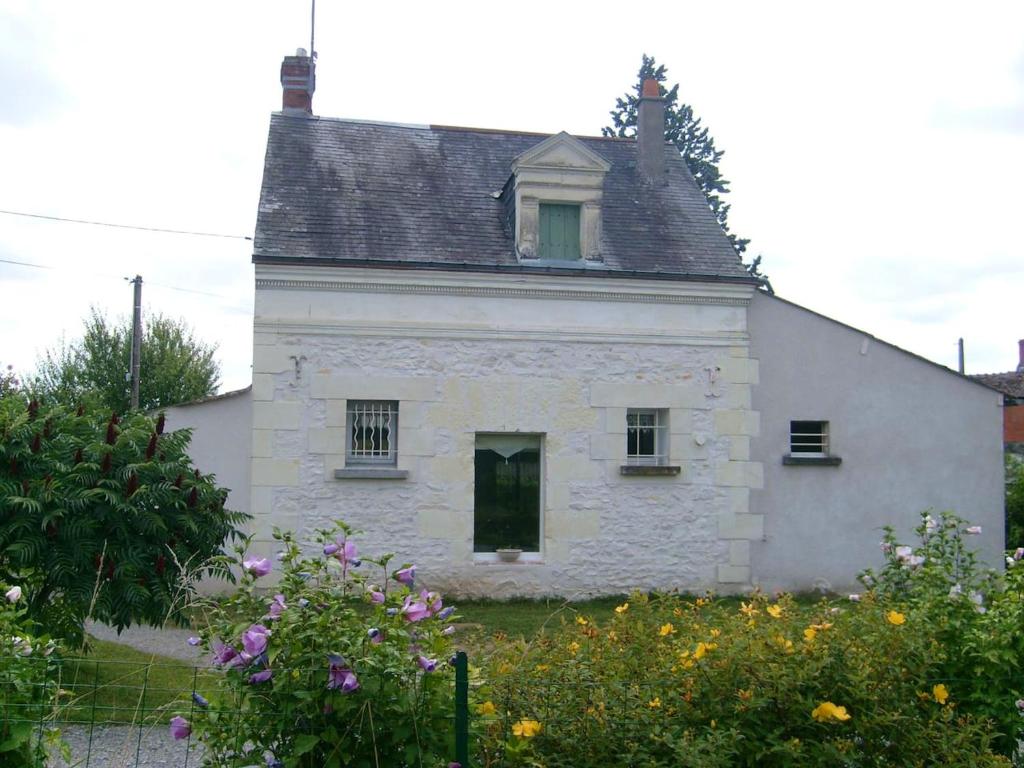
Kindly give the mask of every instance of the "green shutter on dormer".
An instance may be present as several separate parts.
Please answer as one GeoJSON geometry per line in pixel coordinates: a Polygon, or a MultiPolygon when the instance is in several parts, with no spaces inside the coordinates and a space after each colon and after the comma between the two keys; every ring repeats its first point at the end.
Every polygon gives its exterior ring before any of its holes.
{"type": "Polygon", "coordinates": [[[541,203],[539,207],[540,218],[539,257],[543,259],[562,260],[580,260],[580,205],[550,204],[541,203]]]}

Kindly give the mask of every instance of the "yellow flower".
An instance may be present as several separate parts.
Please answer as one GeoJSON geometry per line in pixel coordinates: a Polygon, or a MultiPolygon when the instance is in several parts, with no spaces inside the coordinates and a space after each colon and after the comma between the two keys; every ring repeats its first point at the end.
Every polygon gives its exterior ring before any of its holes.
{"type": "Polygon", "coordinates": [[[905,614],[892,610],[886,614],[886,618],[889,623],[898,626],[904,624],[906,620],[905,614]]]}
{"type": "Polygon", "coordinates": [[[576,623],[582,626],[586,626],[588,624],[588,620],[582,616],[577,616],[576,619],[576,623]]]}
{"type": "Polygon", "coordinates": [[[660,627],[659,634],[662,637],[664,637],[675,633],[675,629],[672,623],[666,623],[660,627]]]}
{"type": "Polygon", "coordinates": [[[740,611],[746,616],[751,617],[758,614],[759,612],[753,605],[745,602],[741,602],[740,611]]]}
{"type": "Polygon", "coordinates": [[[503,662],[498,669],[499,674],[503,674],[502,675],[511,673],[514,669],[512,665],[507,662],[503,662]]]}
{"type": "Polygon", "coordinates": [[[717,638],[721,635],[721,630],[720,630],[716,628],[710,630],[710,634],[712,638],[717,638]]]}
{"type": "Polygon", "coordinates": [[[753,697],[753,689],[738,689],[737,694],[738,698],[743,701],[750,701],[753,697]]]}
{"type": "Polygon", "coordinates": [[[824,631],[829,629],[834,625],[829,622],[823,622],[819,624],[810,625],[815,629],[819,631],[824,631]]]}
{"type": "Polygon", "coordinates": [[[524,719],[513,724],[512,731],[515,736],[526,738],[531,738],[537,735],[542,729],[541,723],[535,720],[528,719],[524,719]]]}
{"type": "Polygon", "coordinates": [[[932,692],[936,702],[941,705],[945,704],[949,696],[949,693],[945,685],[940,683],[933,687],[932,692]]]}
{"type": "Polygon", "coordinates": [[[550,665],[546,664],[536,664],[535,670],[539,672],[544,672],[550,670],[550,665]]]}
{"type": "Polygon", "coordinates": [[[629,603],[627,602],[619,606],[614,609],[617,614],[622,614],[627,611],[629,607],[629,603]]]}
{"type": "Polygon", "coordinates": [[[608,639],[612,641],[617,641],[618,637],[617,638],[617,633],[613,630],[609,630],[608,634],[607,635],[608,639]]]}
{"type": "Polygon", "coordinates": [[[580,649],[579,643],[574,641],[568,646],[568,650],[575,655],[580,649]]]}
{"type": "Polygon", "coordinates": [[[782,607],[778,605],[771,605],[766,608],[767,613],[774,618],[780,618],[783,612],[782,607]]]}
{"type": "Polygon", "coordinates": [[[693,657],[696,661],[700,659],[708,652],[715,650],[717,647],[717,643],[710,643],[698,642],[694,652],[693,657]]]}
{"type": "Polygon", "coordinates": [[[709,599],[697,598],[695,602],[696,607],[701,607],[709,603],[710,601],[709,599]]]}
{"type": "Polygon", "coordinates": [[[677,607],[673,609],[673,615],[678,618],[681,618],[683,615],[682,610],[677,607]]]}
{"type": "Polygon", "coordinates": [[[648,702],[648,707],[653,709],[661,707],[661,702],[660,697],[656,697],[648,702]]]}
{"type": "Polygon", "coordinates": [[[819,722],[826,722],[833,720],[842,722],[850,719],[851,716],[847,713],[845,707],[836,705],[829,700],[818,705],[811,713],[813,718],[819,722]]]}
{"type": "Polygon", "coordinates": [[[811,643],[814,641],[817,633],[816,629],[812,627],[809,627],[804,630],[803,634],[806,642],[811,643]]]}
{"type": "Polygon", "coordinates": [[[489,716],[495,715],[496,711],[495,705],[489,700],[478,705],[476,709],[478,715],[489,716]]]}

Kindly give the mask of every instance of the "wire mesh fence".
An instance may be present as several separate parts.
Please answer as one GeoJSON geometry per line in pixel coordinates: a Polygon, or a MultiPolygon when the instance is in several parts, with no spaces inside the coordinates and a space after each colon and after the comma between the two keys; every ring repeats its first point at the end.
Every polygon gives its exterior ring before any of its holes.
{"type": "MultiPolygon", "coordinates": [[[[372,710],[364,707],[357,716],[338,715],[329,704],[313,714],[292,698],[276,707],[271,685],[243,692],[223,684],[224,670],[181,663],[158,663],[80,658],[26,658],[0,676],[0,765],[51,766],[58,768],[149,768],[157,766],[184,768],[203,765],[208,752],[187,726],[175,727],[175,717],[190,723],[212,714],[219,734],[217,758],[250,756],[254,765],[274,765],[275,756],[254,749],[251,733],[254,712],[265,722],[284,722],[293,735],[322,734],[333,728],[340,738],[380,739],[390,723],[373,721],[372,710]],[[23,752],[12,749],[20,741],[23,752]],[[13,747],[5,757],[5,745],[13,747]]],[[[445,730],[444,739],[451,744],[451,760],[468,767],[468,663],[463,653],[455,659],[455,675],[382,675],[360,674],[360,696],[380,696],[398,690],[406,692],[412,720],[429,717],[434,730],[445,730]]],[[[292,690],[330,690],[330,669],[325,665],[314,668],[274,670],[276,675],[288,675],[292,690]]],[[[414,726],[406,738],[414,745],[419,738],[414,726]]],[[[336,696],[344,697],[340,680],[336,696]]]]}

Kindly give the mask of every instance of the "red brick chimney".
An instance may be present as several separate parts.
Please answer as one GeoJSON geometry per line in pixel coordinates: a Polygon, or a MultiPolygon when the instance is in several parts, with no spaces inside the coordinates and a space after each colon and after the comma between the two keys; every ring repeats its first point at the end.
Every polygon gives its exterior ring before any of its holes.
{"type": "Polygon", "coordinates": [[[663,182],[665,170],[665,155],[664,151],[665,139],[665,102],[661,96],[658,82],[653,79],[644,79],[642,90],[638,105],[638,115],[637,136],[640,172],[649,180],[656,183],[663,182]]]}
{"type": "Polygon", "coordinates": [[[294,56],[285,56],[281,65],[280,78],[283,90],[282,99],[282,110],[285,114],[312,115],[312,97],[315,90],[315,63],[313,58],[307,54],[305,49],[299,48],[294,56]]]}

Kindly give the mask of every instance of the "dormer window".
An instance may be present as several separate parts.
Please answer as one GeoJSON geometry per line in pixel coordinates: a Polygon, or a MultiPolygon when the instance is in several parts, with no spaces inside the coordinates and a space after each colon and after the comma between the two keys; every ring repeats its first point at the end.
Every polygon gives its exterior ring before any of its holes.
{"type": "Polygon", "coordinates": [[[549,203],[539,203],[539,246],[538,255],[539,259],[560,260],[579,260],[581,256],[580,243],[580,206],[549,203]]]}
{"type": "Polygon", "coordinates": [[[521,264],[557,264],[601,262],[601,206],[605,176],[611,166],[606,160],[579,140],[563,132],[547,139],[518,156],[512,163],[513,175],[509,186],[513,194],[511,215],[517,256],[521,264]]]}

